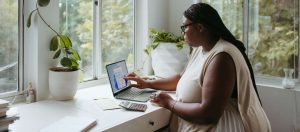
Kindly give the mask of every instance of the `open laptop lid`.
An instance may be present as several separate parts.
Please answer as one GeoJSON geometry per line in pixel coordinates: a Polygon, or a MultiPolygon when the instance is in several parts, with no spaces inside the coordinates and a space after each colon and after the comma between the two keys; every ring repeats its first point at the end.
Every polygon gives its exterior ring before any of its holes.
{"type": "Polygon", "coordinates": [[[106,68],[109,80],[112,90],[114,96],[120,92],[124,90],[129,88],[130,84],[131,84],[130,81],[126,80],[125,80],[122,78],[128,75],[128,71],[125,60],[121,60],[121,61],[116,62],[106,65],[106,68]]]}

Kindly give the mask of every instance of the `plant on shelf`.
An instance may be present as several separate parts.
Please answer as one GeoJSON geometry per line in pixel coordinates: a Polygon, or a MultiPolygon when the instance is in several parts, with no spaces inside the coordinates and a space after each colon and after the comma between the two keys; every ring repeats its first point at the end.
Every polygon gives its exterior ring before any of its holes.
{"type": "Polygon", "coordinates": [[[150,32],[149,37],[151,39],[151,43],[147,45],[144,51],[147,55],[151,57],[152,68],[155,76],[165,78],[180,73],[184,67],[188,59],[191,52],[192,48],[185,44],[183,35],[177,36],[172,33],[163,31],[159,31],[153,28],[150,28],[149,31],[150,32]]]}
{"type": "Polygon", "coordinates": [[[156,49],[160,44],[165,43],[174,43],[176,47],[180,50],[183,48],[184,44],[184,38],[181,34],[181,36],[177,36],[172,33],[163,31],[159,31],[153,28],[149,28],[149,38],[151,39],[152,43],[148,44],[144,50],[144,52],[148,55],[150,55],[152,50],[156,49]]]}
{"type": "Polygon", "coordinates": [[[68,100],[73,99],[78,87],[78,78],[79,62],[81,59],[78,53],[72,46],[72,42],[68,36],[59,33],[50,26],[45,20],[39,9],[41,7],[46,7],[50,4],[50,0],[37,0],[35,9],[31,11],[27,20],[27,27],[30,28],[31,24],[31,18],[34,13],[38,13],[37,14],[39,17],[55,34],[52,38],[50,42],[50,51],[54,52],[53,60],[54,59],[60,59],[60,65],[63,67],[54,67],[49,69],[49,90],[53,98],[57,100],[68,100]]]}
{"type": "Polygon", "coordinates": [[[41,19],[56,35],[52,37],[50,44],[50,51],[56,52],[55,53],[52,59],[56,59],[60,58],[60,64],[65,68],[52,68],[52,70],[74,71],[75,71],[79,69],[79,65],[78,63],[81,59],[78,53],[72,46],[72,42],[68,36],[60,34],[49,25],[45,20],[41,14],[39,7],[47,7],[50,2],[50,0],[37,0],[36,7],[35,9],[31,11],[27,20],[27,27],[29,28],[31,25],[31,18],[34,12],[35,13],[36,12],[41,19]]]}

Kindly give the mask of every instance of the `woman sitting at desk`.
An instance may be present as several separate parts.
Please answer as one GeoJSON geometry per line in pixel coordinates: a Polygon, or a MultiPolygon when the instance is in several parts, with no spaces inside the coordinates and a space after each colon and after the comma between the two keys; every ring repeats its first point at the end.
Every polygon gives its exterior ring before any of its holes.
{"type": "Polygon", "coordinates": [[[151,88],[161,90],[173,91],[176,90],[177,99],[173,100],[169,95],[163,92],[156,93],[151,96],[151,102],[168,109],[177,115],[178,119],[175,124],[176,131],[206,131],[239,132],[247,131],[250,132],[266,132],[271,131],[270,123],[260,103],[257,91],[252,68],[245,52],[245,48],[242,42],[238,41],[226,27],[223,23],[217,11],[207,4],[203,3],[198,3],[190,6],[184,13],[183,26],[181,26],[182,32],[187,43],[194,48],[190,59],[185,69],[182,74],[164,79],[154,80],[144,80],[132,72],[124,79],[131,80],[138,82],[132,86],[140,88],[151,88]]]}

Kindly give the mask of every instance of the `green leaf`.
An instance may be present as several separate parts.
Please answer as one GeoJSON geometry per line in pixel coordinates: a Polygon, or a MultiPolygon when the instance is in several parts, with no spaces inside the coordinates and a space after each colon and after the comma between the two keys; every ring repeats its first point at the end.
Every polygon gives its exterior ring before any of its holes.
{"type": "Polygon", "coordinates": [[[151,51],[151,45],[150,44],[146,45],[146,46],[144,50],[144,52],[148,55],[150,55],[151,51]]]}
{"type": "Polygon", "coordinates": [[[183,48],[184,44],[184,43],[185,42],[181,41],[176,43],[176,48],[177,46],[178,50],[181,50],[183,48]]]}
{"type": "Polygon", "coordinates": [[[160,43],[156,42],[152,44],[152,46],[153,50],[157,48],[159,44],[160,43]]]}
{"type": "Polygon", "coordinates": [[[72,43],[68,36],[64,35],[60,35],[59,44],[60,42],[61,47],[65,48],[69,48],[72,47],[72,43]]]}
{"type": "Polygon", "coordinates": [[[81,59],[77,51],[73,49],[72,50],[72,54],[75,60],[81,60],[81,59]]]}
{"type": "Polygon", "coordinates": [[[51,40],[50,47],[50,51],[56,51],[58,48],[59,42],[57,36],[54,36],[51,40]]]}
{"type": "Polygon", "coordinates": [[[77,61],[75,59],[71,59],[72,65],[73,70],[74,69],[78,69],[79,65],[77,61]]]}
{"type": "Polygon", "coordinates": [[[61,49],[59,49],[55,54],[53,57],[53,59],[55,59],[59,57],[61,53],[61,49]]]}
{"type": "Polygon", "coordinates": [[[60,62],[62,66],[67,67],[71,67],[72,66],[72,62],[71,59],[70,59],[66,57],[65,57],[63,58],[62,58],[60,62]]]}
{"type": "Polygon", "coordinates": [[[37,10],[32,10],[34,11],[30,11],[32,12],[30,13],[28,18],[27,21],[27,27],[29,28],[31,25],[31,20],[32,14],[37,10]]]}
{"type": "Polygon", "coordinates": [[[47,6],[50,2],[50,0],[39,0],[37,1],[39,6],[43,7],[47,6]]]}
{"type": "Polygon", "coordinates": [[[145,48],[143,51],[148,55],[151,53],[145,48]]]}

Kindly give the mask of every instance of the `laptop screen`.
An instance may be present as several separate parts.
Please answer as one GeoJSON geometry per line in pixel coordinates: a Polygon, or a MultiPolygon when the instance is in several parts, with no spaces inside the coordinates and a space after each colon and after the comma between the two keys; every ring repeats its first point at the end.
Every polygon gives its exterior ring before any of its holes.
{"type": "Polygon", "coordinates": [[[128,75],[128,71],[127,69],[125,60],[123,60],[107,65],[106,67],[109,79],[112,89],[112,90],[114,94],[126,88],[130,85],[130,81],[125,80],[122,78],[128,75]]]}

